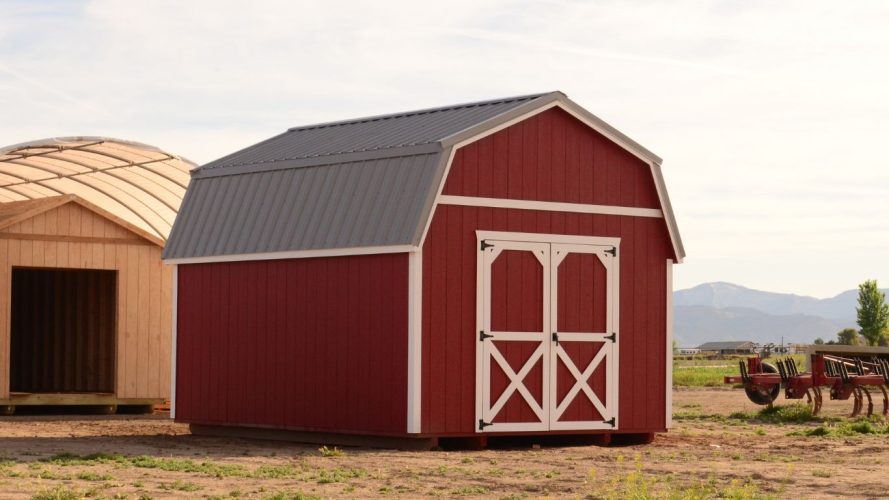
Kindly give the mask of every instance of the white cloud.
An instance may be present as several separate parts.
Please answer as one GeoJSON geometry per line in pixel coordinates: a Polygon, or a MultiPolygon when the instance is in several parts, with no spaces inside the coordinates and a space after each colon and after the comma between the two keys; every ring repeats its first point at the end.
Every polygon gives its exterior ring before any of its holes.
{"type": "Polygon", "coordinates": [[[677,271],[676,284],[683,287],[710,280],[729,280],[760,288],[829,295],[873,277],[889,282],[885,250],[889,245],[889,174],[882,146],[889,131],[889,64],[889,5],[880,1],[703,2],[565,1],[420,2],[156,1],[26,2],[5,3],[0,25],[0,101],[6,118],[0,126],[0,143],[10,144],[45,136],[95,134],[118,136],[151,143],[204,162],[298,124],[558,88],[665,158],[665,171],[690,257],[677,271]]]}

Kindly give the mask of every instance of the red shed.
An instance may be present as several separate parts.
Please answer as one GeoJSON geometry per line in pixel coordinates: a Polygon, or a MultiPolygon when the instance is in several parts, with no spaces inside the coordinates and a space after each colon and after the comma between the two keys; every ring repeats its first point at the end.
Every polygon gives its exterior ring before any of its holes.
{"type": "Polygon", "coordinates": [[[685,255],[660,170],[662,160],[558,92],[553,92],[296,128],[196,169],[165,250],[165,260],[175,266],[174,417],[199,431],[256,428],[302,431],[293,436],[329,440],[359,435],[422,439],[428,445],[440,438],[517,434],[639,434],[649,436],[671,426],[671,267],[685,255]]]}

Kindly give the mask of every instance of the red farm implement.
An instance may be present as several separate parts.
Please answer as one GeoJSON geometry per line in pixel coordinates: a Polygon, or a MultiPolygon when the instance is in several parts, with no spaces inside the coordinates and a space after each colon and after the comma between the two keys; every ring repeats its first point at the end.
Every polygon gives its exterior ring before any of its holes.
{"type": "Polygon", "coordinates": [[[823,393],[826,388],[831,400],[853,400],[852,416],[858,416],[865,408],[868,416],[874,414],[874,403],[872,394],[878,391],[882,394],[881,415],[889,416],[889,360],[876,355],[850,355],[842,356],[824,353],[813,353],[810,358],[810,371],[801,372],[792,357],[778,360],[775,365],[764,363],[759,357],[752,357],[740,362],[740,376],[726,376],[724,382],[728,384],[743,384],[748,397],[752,402],[762,405],[772,404],[783,387],[786,399],[806,399],[811,406],[813,414],[817,415],[821,410],[823,393]]]}

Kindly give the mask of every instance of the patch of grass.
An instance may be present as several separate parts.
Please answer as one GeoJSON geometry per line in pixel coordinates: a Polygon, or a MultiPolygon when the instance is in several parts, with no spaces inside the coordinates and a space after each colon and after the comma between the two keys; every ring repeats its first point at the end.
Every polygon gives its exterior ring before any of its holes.
{"type": "Polygon", "coordinates": [[[818,470],[813,470],[811,474],[815,477],[824,478],[829,478],[833,475],[828,471],[818,470]]]}
{"type": "Polygon", "coordinates": [[[82,456],[69,453],[60,453],[39,461],[60,466],[89,466],[101,464],[116,463],[121,463],[127,460],[120,454],[95,453],[82,456]]]}
{"type": "Polygon", "coordinates": [[[336,447],[330,448],[326,446],[321,446],[318,450],[322,457],[335,457],[344,456],[345,454],[343,451],[336,447]]]}
{"type": "Polygon", "coordinates": [[[463,486],[463,487],[455,489],[450,490],[450,495],[455,496],[463,496],[480,495],[484,495],[489,493],[488,489],[482,486],[463,486]]]}
{"type": "Polygon", "coordinates": [[[739,375],[739,368],[737,364],[733,364],[722,366],[710,366],[674,367],[673,374],[673,387],[719,387],[724,386],[724,376],[739,375]]]}
{"type": "Polygon", "coordinates": [[[827,437],[847,437],[865,435],[885,435],[889,434],[889,424],[884,423],[876,418],[872,420],[865,418],[849,421],[828,422],[814,428],[806,430],[792,432],[787,435],[794,436],[827,437]]]}
{"type": "Polygon", "coordinates": [[[263,465],[251,471],[240,465],[219,463],[207,461],[199,462],[190,459],[170,458],[162,458],[147,456],[126,457],[118,454],[111,454],[99,453],[83,456],[66,453],[46,458],[40,461],[59,466],[91,466],[105,464],[112,464],[122,467],[130,467],[196,474],[202,474],[219,478],[228,477],[263,478],[288,478],[297,476],[299,471],[290,465],[275,466],[263,465]]]}
{"type": "Polygon", "coordinates": [[[52,471],[46,470],[42,470],[35,476],[41,479],[48,480],[70,480],[74,478],[69,474],[62,474],[52,471]]]}
{"type": "Polygon", "coordinates": [[[817,417],[812,414],[812,408],[805,404],[797,403],[788,405],[774,405],[768,406],[760,410],[757,414],[757,419],[775,423],[779,422],[788,423],[803,423],[817,420],[817,417]]]}
{"type": "Polygon", "coordinates": [[[102,481],[109,481],[114,479],[111,475],[105,474],[99,474],[92,472],[81,472],[76,475],[76,478],[81,480],[88,481],[93,481],[97,482],[102,481]]]}
{"type": "Polygon", "coordinates": [[[188,482],[184,482],[180,480],[177,480],[172,483],[161,483],[158,487],[163,490],[170,491],[176,491],[193,492],[201,489],[201,487],[193,483],[188,482]]]}
{"type": "Polygon", "coordinates": [[[80,500],[85,498],[84,494],[78,490],[72,489],[62,485],[58,485],[50,489],[46,489],[33,495],[31,500],[80,500]]]}
{"type": "Polygon", "coordinates": [[[292,478],[299,475],[299,471],[294,467],[290,465],[263,465],[254,470],[249,476],[253,478],[267,479],[292,478]]]}
{"type": "Polygon", "coordinates": [[[163,458],[159,458],[147,456],[139,456],[128,460],[132,465],[139,468],[158,469],[166,471],[193,473],[198,473],[220,478],[225,477],[244,477],[249,475],[249,472],[243,467],[239,465],[212,463],[214,462],[203,462],[199,463],[188,459],[163,458]]]}
{"type": "Polygon", "coordinates": [[[316,477],[318,483],[325,484],[343,482],[348,479],[359,478],[367,476],[368,472],[364,469],[352,468],[337,468],[333,469],[320,470],[316,477]]]}
{"type": "Polygon", "coordinates": [[[282,491],[270,495],[264,496],[262,500],[319,500],[322,498],[320,496],[312,495],[308,495],[301,492],[287,491],[282,491]]]}
{"type": "MultiPolygon", "coordinates": [[[[644,473],[640,454],[636,454],[633,469],[625,474],[618,476],[611,480],[608,487],[592,492],[589,497],[611,500],[634,499],[642,500],[655,499],[681,500],[692,499],[706,499],[715,498],[737,500],[749,500],[770,499],[774,496],[760,492],[756,484],[751,482],[742,483],[736,479],[727,484],[720,484],[715,480],[702,481],[690,485],[673,483],[673,476],[649,475],[644,473]]],[[[590,482],[595,483],[596,475],[595,470],[591,470],[589,474],[590,482]]],[[[624,458],[621,454],[617,459],[618,463],[624,463],[624,458]]]]}

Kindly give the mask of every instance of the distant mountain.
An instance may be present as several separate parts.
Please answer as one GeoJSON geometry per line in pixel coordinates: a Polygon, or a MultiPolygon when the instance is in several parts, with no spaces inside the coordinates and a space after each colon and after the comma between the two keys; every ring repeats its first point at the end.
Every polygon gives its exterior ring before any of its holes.
{"type": "Polygon", "coordinates": [[[855,327],[858,290],[849,290],[831,298],[823,299],[800,295],[760,291],[725,282],[713,282],[674,292],[674,336],[681,347],[693,347],[708,341],[733,340],[751,340],[759,343],[780,342],[783,335],[785,343],[810,343],[816,338],[833,339],[838,331],[847,327],[855,327]]]}
{"type": "Polygon", "coordinates": [[[820,337],[826,340],[835,338],[837,332],[848,325],[832,319],[809,315],[775,315],[749,308],[735,307],[719,308],[708,306],[674,306],[674,336],[679,346],[686,347],[695,347],[707,341],[738,340],[750,340],[758,343],[781,342],[783,336],[784,343],[812,343],[814,339],[820,337]]]}
{"type": "MultiPolygon", "coordinates": [[[[858,290],[845,291],[831,298],[823,299],[792,294],[760,291],[725,282],[715,282],[702,284],[692,288],[674,292],[674,305],[681,306],[699,305],[717,308],[736,307],[750,308],[774,315],[793,315],[797,314],[817,316],[839,320],[843,323],[855,324],[858,290]]],[[[883,289],[884,292],[889,292],[889,289],[883,289]]]]}

